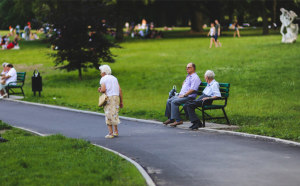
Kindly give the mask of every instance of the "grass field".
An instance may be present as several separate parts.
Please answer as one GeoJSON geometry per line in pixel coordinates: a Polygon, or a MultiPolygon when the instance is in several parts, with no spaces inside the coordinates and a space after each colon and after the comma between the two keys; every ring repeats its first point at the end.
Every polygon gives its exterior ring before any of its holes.
{"type": "MultiPolygon", "coordinates": [[[[220,37],[223,47],[209,49],[209,37],[173,37],[157,40],[132,40],[119,44],[123,47],[112,49],[113,54],[117,55],[115,64],[110,64],[114,75],[118,78],[124,94],[124,103],[125,107],[120,114],[126,116],[164,121],[165,104],[169,91],[173,84],[180,88],[185,76],[185,67],[188,62],[194,62],[197,66],[197,72],[202,80],[204,72],[209,68],[215,72],[217,81],[231,83],[230,97],[226,110],[232,124],[241,126],[240,131],[300,141],[300,105],[299,98],[300,90],[299,86],[300,64],[300,44],[281,44],[281,36],[277,34],[268,36],[253,36],[253,30],[246,31],[241,30],[241,38],[220,37]]],[[[64,71],[55,70],[53,60],[49,56],[50,50],[45,43],[38,41],[21,42],[21,51],[0,51],[1,62],[7,61],[15,64],[17,70],[28,72],[25,86],[26,100],[29,101],[61,105],[80,109],[98,111],[97,105],[99,80],[99,71],[92,69],[84,72],[82,81],[78,80],[77,72],[68,73],[64,71]],[[43,88],[42,97],[32,97],[30,76],[35,68],[39,70],[43,78],[43,88]]],[[[222,113],[214,110],[213,115],[217,115],[222,113]]],[[[166,36],[174,33],[165,33],[166,36]]]]}
{"type": "Polygon", "coordinates": [[[46,137],[40,137],[9,126],[0,121],[0,133],[6,130],[2,137],[10,141],[0,144],[0,168],[1,172],[0,177],[0,185],[146,185],[144,179],[135,167],[130,163],[124,159],[112,153],[95,146],[83,140],[71,139],[65,137],[61,135],[57,135],[46,137]]]}

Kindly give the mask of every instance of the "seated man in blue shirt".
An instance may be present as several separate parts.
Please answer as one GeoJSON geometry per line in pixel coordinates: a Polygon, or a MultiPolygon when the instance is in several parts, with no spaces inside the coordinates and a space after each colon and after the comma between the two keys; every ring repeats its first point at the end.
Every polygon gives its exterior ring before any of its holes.
{"type": "Polygon", "coordinates": [[[207,85],[203,91],[201,96],[197,99],[192,101],[187,102],[185,105],[185,112],[186,110],[188,112],[189,120],[194,124],[189,128],[193,130],[200,128],[198,127],[203,127],[202,123],[195,113],[195,109],[202,106],[203,102],[206,104],[210,105],[214,99],[215,99],[222,96],[221,95],[219,88],[219,83],[214,79],[215,75],[213,71],[209,70],[207,70],[205,74],[205,79],[207,83],[207,85]]]}
{"type": "Polygon", "coordinates": [[[183,83],[182,88],[178,96],[174,96],[167,100],[166,108],[165,112],[165,116],[168,117],[168,120],[162,123],[166,125],[171,124],[170,126],[176,127],[178,125],[184,124],[180,117],[179,106],[182,104],[186,103],[187,101],[191,101],[195,99],[197,96],[196,92],[201,82],[200,78],[198,76],[195,72],[196,68],[195,64],[191,63],[189,63],[186,68],[187,74],[185,81],[183,83]]]}

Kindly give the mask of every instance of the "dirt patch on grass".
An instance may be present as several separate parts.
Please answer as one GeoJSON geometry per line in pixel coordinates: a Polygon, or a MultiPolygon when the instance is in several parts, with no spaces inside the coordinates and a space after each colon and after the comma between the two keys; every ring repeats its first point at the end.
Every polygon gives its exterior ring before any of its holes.
{"type": "Polygon", "coordinates": [[[0,134],[4,134],[7,130],[5,128],[4,130],[0,130],[0,134]]]}
{"type": "Polygon", "coordinates": [[[43,66],[43,64],[38,64],[27,66],[29,65],[21,64],[18,64],[14,65],[17,70],[21,72],[22,71],[34,71],[36,69],[41,69],[43,66]]]}

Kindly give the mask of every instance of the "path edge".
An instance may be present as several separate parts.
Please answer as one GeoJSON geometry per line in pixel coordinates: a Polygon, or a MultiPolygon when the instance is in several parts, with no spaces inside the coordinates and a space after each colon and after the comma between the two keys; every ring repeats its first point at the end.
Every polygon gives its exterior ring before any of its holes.
{"type": "MultiPolygon", "coordinates": [[[[288,145],[296,146],[300,147],[300,143],[294,141],[288,140],[272,137],[259,135],[246,133],[232,131],[217,129],[213,129],[201,128],[200,131],[215,132],[223,134],[230,134],[232,135],[245,137],[259,139],[271,141],[288,145]]],[[[93,115],[106,116],[102,113],[101,113],[90,111],[81,110],[69,108],[61,106],[52,105],[46,104],[37,103],[25,101],[16,100],[8,99],[3,99],[8,101],[17,102],[30,105],[40,106],[44,107],[57,109],[82,113],[91,114],[93,115]]],[[[120,120],[121,119],[132,121],[148,123],[161,125],[162,122],[150,120],[140,119],[122,116],[119,116],[120,120]]]]}
{"type": "MultiPolygon", "coordinates": [[[[106,147],[97,144],[93,144],[92,142],[92,145],[96,146],[103,149],[111,152],[123,158],[135,166],[141,174],[145,180],[147,185],[150,186],[156,186],[149,174],[146,171],[142,166],[135,161],[128,157],[116,151],[106,147]]],[[[21,127],[13,126],[13,127],[29,132],[37,135],[40,136],[44,137],[49,136],[48,134],[44,134],[34,131],[33,130],[21,127]]]]}

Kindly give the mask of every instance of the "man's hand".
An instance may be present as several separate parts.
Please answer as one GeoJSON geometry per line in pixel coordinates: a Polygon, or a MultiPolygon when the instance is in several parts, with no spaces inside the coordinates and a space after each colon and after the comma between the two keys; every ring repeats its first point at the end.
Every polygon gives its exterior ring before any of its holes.
{"type": "Polygon", "coordinates": [[[203,101],[206,100],[210,99],[210,97],[206,97],[202,99],[203,101]]]}
{"type": "Polygon", "coordinates": [[[101,87],[99,87],[98,90],[98,92],[101,92],[101,87]]]}
{"type": "Polygon", "coordinates": [[[182,98],[184,97],[184,95],[180,95],[177,97],[182,98]]]}

